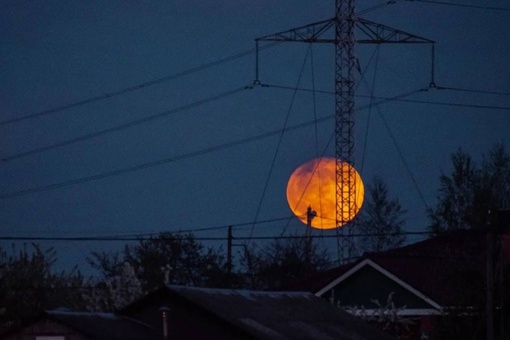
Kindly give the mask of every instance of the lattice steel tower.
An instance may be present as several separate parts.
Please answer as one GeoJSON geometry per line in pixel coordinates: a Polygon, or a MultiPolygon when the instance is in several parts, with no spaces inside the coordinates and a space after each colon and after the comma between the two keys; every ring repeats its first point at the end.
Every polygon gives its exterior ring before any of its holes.
{"type": "MultiPolygon", "coordinates": [[[[356,179],[354,167],[354,80],[353,74],[356,60],[354,53],[354,31],[355,22],[354,15],[354,0],[336,0],[335,29],[335,137],[336,175],[336,225],[343,226],[347,224],[352,217],[356,215],[357,210],[356,203],[356,179]],[[352,167],[343,167],[342,162],[346,161],[352,167]]],[[[339,234],[338,242],[343,241],[343,247],[338,247],[344,251],[347,246],[347,256],[351,256],[354,251],[354,243],[351,238],[339,234]]],[[[352,232],[353,227],[348,227],[340,233],[345,235],[345,231],[352,232]]]]}
{"type": "Polygon", "coordinates": [[[350,216],[354,216],[357,210],[356,203],[356,179],[354,167],[354,160],[355,90],[355,81],[354,74],[357,62],[354,52],[356,43],[366,44],[401,43],[427,43],[432,45],[432,67],[430,84],[434,85],[434,41],[366,20],[356,17],[354,10],[354,0],[335,0],[335,18],[333,18],[255,39],[257,50],[257,60],[255,84],[260,84],[258,68],[258,50],[260,41],[279,41],[317,43],[331,43],[335,45],[335,137],[336,175],[336,222],[338,226],[345,226],[338,229],[337,239],[340,258],[348,259],[356,254],[354,239],[349,236],[355,232],[355,225],[349,224],[350,216]],[[342,162],[346,162],[353,167],[342,167],[342,162]],[[355,27],[359,33],[359,39],[355,38],[355,27]],[[334,29],[334,36],[330,33],[334,29]]]}

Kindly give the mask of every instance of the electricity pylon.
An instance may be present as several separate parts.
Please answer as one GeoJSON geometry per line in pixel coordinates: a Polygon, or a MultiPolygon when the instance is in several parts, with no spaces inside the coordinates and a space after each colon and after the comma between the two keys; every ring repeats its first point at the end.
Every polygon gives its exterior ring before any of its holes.
{"type": "Polygon", "coordinates": [[[354,73],[357,62],[354,52],[356,43],[367,44],[410,43],[427,43],[432,45],[432,60],[431,85],[434,85],[434,41],[396,29],[356,17],[354,10],[354,0],[335,0],[336,12],[333,18],[261,37],[256,39],[257,59],[255,84],[260,84],[258,70],[258,50],[260,41],[300,42],[311,43],[329,43],[335,45],[335,142],[336,170],[336,225],[340,226],[337,239],[339,252],[339,259],[351,259],[355,254],[355,243],[352,237],[354,226],[349,223],[358,210],[356,206],[356,179],[354,167],[354,139],[355,107],[354,101],[355,83],[354,73]],[[342,167],[342,162],[348,162],[352,167],[342,167]],[[355,39],[355,28],[359,31],[360,37],[355,39]]]}

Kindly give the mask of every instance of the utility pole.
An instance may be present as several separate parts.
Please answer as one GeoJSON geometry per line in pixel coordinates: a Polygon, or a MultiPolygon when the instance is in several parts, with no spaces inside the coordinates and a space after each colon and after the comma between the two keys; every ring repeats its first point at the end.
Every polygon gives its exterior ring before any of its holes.
{"type": "Polygon", "coordinates": [[[486,340],[493,340],[494,332],[494,224],[492,221],[491,211],[489,209],[488,213],[486,247],[487,245],[486,256],[486,340]]]}
{"type": "Polygon", "coordinates": [[[505,302],[507,294],[504,284],[505,279],[504,275],[505,273],[505,263],[506,265],[505,256],[505,245],[508,245],[505,241],[509,234],[510,230],[510,207],[506,206],[498,211],[497,220],[498,241],[499,249],[498,253],[499,263],[499,297],[500,313],[499,317],[500,331],[500,339],[508,339],[510,335],[509,330],[509,326],[506,321],[508,312],[506,308],[505,302]]]}
{"type": "Polygon", "coordinates": [[[507,206],[499,210],[497,216],[497,223],[498,243],[499,249],[497,254],[499,265],[499,297],[500,313],[499,317],[500,329],[500,339],[508,339],[510,335],[508,332],[509,328],[506,321],[508,312],[506,309],[505,300],[507,293],[504,286],[505,276],[504,278],[505,268],[504,252],[505,238],[507,237],[510,230],[510,208],[507,206]]]}
{"type": "Polygon", "coordinates": [[[232,242],[233,238],[232,233],[232,226],[229,226],[228,228],[227,239],[227,272],[230,277],[232,270],[232,242]]]}
{"type": "MultiPolygon", "coordinates": [[[[311,206],[308,206],[307,211],[307,225],[310,229],[312,226],[312,222],[313,218],[315,218],[317,214],[316,211],[312,210],[311,206]]],[[[307,230],[309,230],[308,228],[307,230]]]]}
{"type": "MultiPolygon", "coordinates": [[[[259,78],[258,55],[259,43],[263,41],[275,41],[334,44],[335,48],[335,137],[336,175],[336,224],[343,227],[337,229],[337,244],[340,258],[351,258],[355,252],[353,238],[348,236],[354,234],[353,225],[349,223],[357,210],[356,203],[356,178],[354,170],[354,133],[355,114],[354,91],[355,85],[354,72],[357,62],[354,52],[355,44],[420,43],[434,44],[434,41],[366,20],[355,16],[354,7],[355,0],[335,0],[335,17],[322,21],[255,39],[257,52],[256,65],[255,85],[263,85],[259,78]],[[355,27],[360,31],[361,37],[356,39],[354,33],[355,27]],[[342,162],[346,162],[353,167],[348,169],[342,167],[342,162]]],[[[432,73],[430,85],[434,84],[434,64],[432,61],[432,73]]]]}
{"type": "Polygon", "coordinates": [[[307,263],[311,265],[312,244],[311,230],[312,226],[312,222],[313,218],[315,218],[317,214],[316,211],[312,210],[311,206],[308,206],[306,216],[307,214],[307,219],[306,240],[305,238],[306,246],[306,255],[307,263]]]}

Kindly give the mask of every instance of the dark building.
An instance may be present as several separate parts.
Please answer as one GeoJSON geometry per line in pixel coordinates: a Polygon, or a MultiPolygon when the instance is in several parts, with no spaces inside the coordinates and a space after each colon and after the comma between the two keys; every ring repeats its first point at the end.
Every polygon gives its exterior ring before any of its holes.
{"type": "MultiPolygon", "coordinates": [[[[457,339],[462,334],[474,339],[484,339],[486,335],[487,286],[488,250],[487,232],[461,230],[384,252],[364,254],[359,260],[289,284],[284,288],[288,290],[307,290],[324,299],[349,310],[353,314],[369,316],[382,312],[391,295],[391,306],[397,316],[412,322],[408,331],[412,339],[457,339]]],[[[507,332],[504,328],[510,321],[506,312],[509,300],[505,293],[504,285],[508,284],[510,257],[510,235],[504,234],[498,236],[493,249],[493,276],[492,280],[493,292],[494,330],[496,334],[507,332]]]]}
{"type": "Polygon", "coordinates": [[[2,339],[15,340],[53,340],[178,339],[341,339],[351,340],[393,339],[393,337],[311,294],[302,292],[269,292],[165,286],[145,296],[115,313],[85,313],[60,310],[47,312],[36,319],[3,335],[2,339]]]}

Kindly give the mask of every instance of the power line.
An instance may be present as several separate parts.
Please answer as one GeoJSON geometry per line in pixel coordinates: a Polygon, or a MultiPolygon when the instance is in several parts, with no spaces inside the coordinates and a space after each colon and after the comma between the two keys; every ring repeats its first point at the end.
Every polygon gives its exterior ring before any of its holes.
{"type": "MultiPolygon", "coordinates": [[[[115,236],[111,237],[99,236],[73,237],[55,237],[33,236],[1,236],[0,240],[5,241],[67,241],[78,242],[99,241],[104,242],[117,241],[159,241],[151,237],[143,236],[133,236],[121,237],[115,236]]],[[[233,237],[234,240],[243,240],[247,241],[256,240],[295,239],[320,238],[336,238],[338,235],[296,235],[290,236],[274,235],[272,236],[249,236],[233,237]]],[[[361,233],[345,235],[345,237],[363,237],[372,236],[376,237],[381,236],[408,235],[430,235],[434,233],[431,231],[408,232],[392,233],[361,233]]],[[[229,237],[194,237],[195,240],[200,241],[226,241],[229,237]]],[[[163,242],[166,240],[162,239],[160,240],[163,242]]]]}
{"type": "MultiPolygon", "coordinates": [[[[0,195],[0,199],[7,199],[26,195],[70,186],[120,175],[153,167],[194,157],[252,142],[274,136],[279,135],[283,133],[313,125],[334,118],[334,114],[320,118],[282,129],[275,130],[254,136],[239,140],[188,153],[171,157],[156,161],[143,163],[135,166],[120,169],[89,176],[77,178],[53,184],[26,189],[0,195]]],[[[387,98],[372,104],[372,106],[383,104],[399,98],[403,98],[414,94],[422,90],[416,90],[393,97],[387,98]]],[[[358,108],[361,110],[367,108],[367,107],[358,108]]]]}
{"type": "Polygon", "coordinates": [[[420,198],[424,204],[425,207],[428,211],[429,207],[421,190],[415,178],[407,161],[404,156],[402,151],[398,144],[395,136],[381,111],[380,112],[379,106],[376,106],[376,110],[384,125],[389,134],[392,141],[397,151],[397,152],[403,163],[420,198]]]}
{"type": "MultiPolygon", "coordinates": [[[[371,98],[381,100],[386,100],[406,102],[433,105],[444,106],[461,107],[482,109],[501,110],[506,111],[510,110],[510,107],[506,106],[482,105],[468,104],[449,102],[434,101],[418,100],[407,99],[392,97],[384,97],[365,95],[355,95],[355,97],[362,98],[371,98]]],[[[440,90],[444,89],[484,94],[505,95],[510,95],[510,93],[474,90],[453,88],[441,87],[436,88],[440,90]]],[[[272,84],[262,84],[262,87],[283,89],[288,90],[294,89],[288,86],[272,84]]],[[[334,92],[333,91],[321,90],[316,90],[317,93],[332,94],[333,96],[334,92]]],[[[298,88],[298,91],[311,92],[313,90],[304,88],[298,88]]],[[[420,89],[421,92],[425,92],[430,90],[428,88],[420,89]]]]}
{"type": "MultiPolygon", "coordinates": [[[[315,87],[315,69],[314,64],[313,49],[311,44],[311,58],[310,62],[311,68],[311,74],[312,90],[313,112],[314,120],[317,120],[317,105],[315,87]]],[[[318,125],[316,124],[314,125],[315,141],[315,152],[317,159],[321,155],[319,151],[319,138],[318,125]]],[[[319,179],[318,183],[319,199],[319,203],[320,211],[322,211],[322,189],[321,182],[319,179]]],[[[287,228],[290,223],[290,219],[286,224],[285,228],[287,228]]],[[[318,177],[321,178],[320,172],[318,172],[318,177]]],[[[302,195],[303,196],[306,189],[304,189],[302,195]]],[[[302,197],[298,200],[301,201],[302,197]]],[[[322,225],[322,219],[321,222],[322,225]]],[[[308,182],[307,185],[308,187],[308,182]]]]}
{"type": "MultiPolygon", "coordinates": [[[[155,120],[211,102],[230,96],[247,89],[251,89],[252,85],[248,85],[236,89],[224,92],[214,96],[203,99],[166,111],[136,120],[84,135],[56,143],[11,155],[0,158],[0,162],[8,162],[62,147],[85,141],[94,138],[129,128],[155,120]]],[[[510,110],[510,107],[486,105],[479,105],[418,100],[412,100],[395,97],[378,97],[367,95],[356,95],[356,97],[384,100],[398,101],[424,104],[450,106],[499,110],[510,110]]],[[[437,89],[441,89],[489,94],[510,95],[506,93],[453,88],[441,87],[437,89]]],[[[319,93],[334,94],[334,92],[322,90],[315,91],[308,89],[298,88],[297,91],[314,92],[319,93]]],[[[263,84],[262,87],[270,87],[291,90],[296,89],[287,86],[263,84]]],[[[426,91],[425,88],[420,91],[426,91]]]]}
{"type": "MultiPolygon", "coordinates": [[[[183,230],[169,231],[168,233],[175,234],[193,234],[197,232],[213,231],[218,230],[224,230],[230,227],[237,228],[249,227],[255,224],[264,224],[285,221],[294,218],[294,214],[290,216],[269,219],[256,221],[257,222],[250,222],[234,223],[220,226],[210,227],[194,228],[183,230]]],[[[65,236],[55,237],[55,240],[66,240],[70,239],[87,240],[90,238],[101,240],[101,239],[108,240],[127,240],[129,241],[142,239],[144,240],[167,233],[168,232],[164,231],[158,231],[160,232],[144,233],[132,233],[126,234],[104,235],[89,237],[82,237],[78,236],[68,237],[65,236]]],[[[16,241],[16,236],[11,237],[11,239],[16,241]]],[[[23,238],[23,236],[19,236],[19,238],[23,238]]],[[[0,240],[2,240],[1,236],[0,240]]]]}
{"type": "MultiPolygon", "coordinates": [[[[446,90],[464,92],[483,94],[510,96],[510,93],[506,92],[501,92],[485,90],[479,90],[464,88],[453,87],[441,86],[437,86],[432,89],[439,90],[446,90]]],[[[318,93],[334,95],[334,91],[303,88],[298,88],[297,91],[308,92],[314,92],[318,93]]],[[[270,87],[274,88],[290,90],[294,90],[294,88],[289,86],[274,84],[261,84],[262,87],[270,87]]],[[[371,96],[363,95],[355,95],[358,97],[371,98],[371,96]]],[[[382,99],[384,98],[378,97],[373,97],[376,99],[382,99]]],[[[423,89],[424,92],[430,89],[423,89]]]]}
{"type": "Polygon", "coordinates": [[[510,93],[505,92],[501,92],[482,90],[476,90],[463,88],[451,87],[437,86],[436,88],[439,90],[447,90],[463,92],[476,93],[482,94],[501,95],[506,96],[510,96],[510,93]]]}
{"type": "MultiPolygon", "coordinates": [[[[284,131],[288,131],[298,129],[307,126],[315,124],[315,120],[310,122],[302,123],[286,129],[280,129],[265,133],[255,136],[223,144],[200,150],[156,161],[143,163],[135,166],[120,169],[89,176],[83,177],[49,185],[37,187],[0,195],[0,199],[6,199],[59,188],[65,187],[88,182],[110,177],[116,176],[127,173],[162,165],[169,163],[207,154],[213,152],[240,145],[262,139],[281,134],[284,131]]],[[[333,118],[330,116],[318,120],[323,121],[333,118]]]]}
{"type": "Polygon", "coordinates": [[[391,4],[395,4],[396,2],[395,0],[391,0],[389,1],[385,1],[385,2],[378,5],[375,5],[371,7],[367,8],[356,13],[358,16],[368,13],[372,11],[386,6],[391,4]]]}
{"type": "Polygon", "coordinates": [[[281,89],[288,90],[296,90],[300,92],[305,92],[326,94],[333,95],[336,93],[334,91],[324,90],[313,89],[303,88],[298,87],[298,88],[293,87],[289,86],[275,84],[261,83],[260,85],[261,87],[281,89]]]}
{"type": "Polygon", "coordinates": [[[162,112],[139,119],[98,131],[49,145],[23,152],[0,158],[0,162],[6,162],[40,153],[65,146],[71,145],[80,142],[129,128],[171,115],[183,111],[233,95],[248,89],[252,89],[252,85],[248,85],[231,90],[203,99],[166,111],[162,112]]]}
{"type": "MultiPolygon", "coordinates": [[[[122,89],[110,92],[68,104],[19,117],[6,120],[0,122],[0,126],[19,122],[59,112],[69,109],[78,107],[95,102],[132,92],[159,84],[210,68],[241,58],[254,53],[256,49],[252,48],[230,56],[192,68],[170,75],[122,89]]],[[[281,42],[273,42],[258,48],[262,50],[275,46],[281,42]]]]}
{"type": "MultiPolygon", "coordinates": [[[[221,230],[228,229],[229,227],[238,228],[245,227],[249,227],[254,224],[263,224],[267,223],[278,222],[290,219],[294,217],[294,215],[290,215],[292,216],[273,218],[274,219],[261,220],[254,222],[244,222],[235,224],[221,225],[223,226],[207,227],[174,231],[170,233],[190,233],[206,231],[221,230]]],[[[161,232],[156,232],[154,233],[147,233],[131,235],[122,235],[125,236],[136,236],[140,235],[147,236],[152,236],[161,234],[161,232]]]]}
{"type": "MultiPolygon", "coordinates": [[[[193,152],[164,159],[152,162],[145,163],[131,167],[116,170],[70,180],[53,184],[22,190],[0,195],[0,199],[6,199],[69,186],[84,183],[101,179],[120,175],[173,162],[198,156],[247,143],[277,135],[287,131],[298,129],[318,123],[335,117],[331,115],[319,119],[299,124],[294,126],[265,133],[255,136],[232,142],[219,145],[193,152]]],[[[400,101],[428,104],[482,108],[493,108],[510,110],[510,108],[462,104],[422,101],[403,99],[404,98],[424,90],[416,90],[393,97],[374,97],[383,100],[370,104],[373,106],[383,104],[392,101],[400,101]]],[[[361,110],[370,106],[359,108],[361,110]]],[[[268,87],[271,85],[262,85],[268,87]]]]}
{"type": "MultiPolygon", "coordinates": [[[[245,89],[252,88],[251,84],[247,86],[222,93],[218,95],[204,99],[167,111],[106,129],[53,144],[7,156],[0,158],[0,162],[6,162],[36,154],[101,136],[110,133],[118,131],[154,120],[210,102],[232,95],[245,89]]],[[[402,98],[392,97],[378,97],[367,95],[355,95],[356,97],[382,100],[386,100],[408,102],[422,104],[445,106],[473,108],[499,110],[510,110],[510,107],[487,105],[480,105],[432,101],[418,100],[407,100],[402,98]]],[[[287,86],[270,84],[261,84],[261,87],[274,88],[307,92],[311,92],[327,94],[334,94],[334,92],[325,90],[315,90],[303,88],[295,88],[287,86]]],[[[438,90],[446,90],[467,92],[485,94],[501,95],[510,96],[510,93],[465,89],[450,87],[437,87],[438,90]]],[[[423,89],[420,91],[426,91],[429,89],[423,89]]]]}
{"type": "Polygon", "coordinates": [[[456,3],[448,2],[444,1],[424,0],[407,0],[405,1],[414,2],[419,2],[433,4],[452,6],[457,7],[472,8],[477,9],[492,10],[510,12],[510,8],[496,7],[485,6],[456,3]]]}
{"type": "Polygon", "coordinates": [[[374,99],[375,86],[378,67],[379,56],[380,46],[377,46],[376,53],[376,57],[372,82],[372,86],[371,88],[369,108],[366,126],[365,128],[365,132],[362,157],[360,171],[363,172],[365,160],[368,138],[369,129],[371,117],[372,107],[371,105],[374,99]]]}
{"type": "MultiPolygon", "coordinates": [[[[284,122],[283,127],[279,136],[278,142],[274,153],[269,171],[263,189],[261,197],[256,212],[254,220],[256,221],[260,212],[262,205],[269,183],[276,161],[282,142],[283,138],[290,116],[296,96],[298,90],[294,90],[292,94],[291,102],[290,102],[284,122]]],[[[311,44],[310,44],[302,64],[295,88],[298,88],[302,77],[308,56],[311,50],[311,44]]],[[[250,236],[252,236],[254,231],[254,225],[253,225],[250,232],[250,236]]],[[[315,125],[317,121],[315,118],[315,125]]]]}
{"type": "MultiPolygon", "coordinates": [[[[395,101],[407,102],[412,103],[443,106],[456,107],[470,108],[483,109],[488,109],[492,110],[509,111],[510,107],[504,106],[482,105],[467,104],[459,103],[446,102],[430,101],[421,100],[401,99],[396,99],[395,101]]],[[[362,97],[370,97],[368,96],[359,96],[362,97]]]]}

